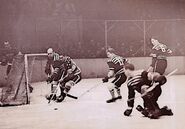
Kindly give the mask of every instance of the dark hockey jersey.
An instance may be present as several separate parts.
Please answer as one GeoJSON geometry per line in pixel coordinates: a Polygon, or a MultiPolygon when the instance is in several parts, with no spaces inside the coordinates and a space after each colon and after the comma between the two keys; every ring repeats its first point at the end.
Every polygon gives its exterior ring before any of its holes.
{"type": "Polygon", "coordinates": [[[65,62],[65,66],[67,69],[68,71],[70,69],[71,70],[73,75],[77,75],[81,73],[81,70],[80,69],[76,64],[70,57],[66,56],[64,57],[65,59],[64,58],[65,62]]]}
{"type": "Polygon", "coordinates": [[[161,49],[159,50],[153,50],[153,53],[151,54],[152,58],[152,62],[150,66],[152,66],[155,70],[156,71],[162,74],[164,73],[167,66],[167,59],[166,55],[170,54],[166,52],[168,51],[165,49],[163,50],[165,50],[164,53],[161,49]],[[160,62],[162,61],[162,64],[157,61],[161,61],[160,62]],[[161,69],[163,70],[160,70],[161,69]]]}
{"type": "Polygon", "coordinates": [[[127,61],[127,59],[125,59],[120,56],[116,56],[118,55],[115,56],[109,60],[108,59],[107,65],[108,63],[109,70],[113,70],[116,75],[119,74],[124,73],[124,69],[123,69],[125,64],[127,61]]]}
{"type": "MultiPolygon", "coordinates": [[[[128,80],[127,84],[128,90],[128,99],[134,98],[135,96],[135,91],[139,92],[140,94],[141,92],[141,87],[144,85],[150,86],[152,85],[152,81],[149,80],[143,76],[142,75],[143,71],[138,71],[135,75],[134,77],[130,77],[128,80]]],[[[134,100],[131,100],[127,102],[127,103],[129,107],[133,107],[134,105],[134,100]]]]}
{"type": "Polygon", "coordinates": [[[81,70],[80,69],[76,64],[71,58],[67,56],[65,56],[61,57],[59,58],[61,59],[53,61],[53,68],[58,68],[66,71],[70,69],[71,69],[72,73],[70,74],[76,75],[81,73],[81,70]]]}
{"type": "Polygon", "coordinates": [[[50,58],[48,58],[45,68],[45,73],[50,75],[52,71],[54,63],[54,61],[60,60],[60,55],[56,53],[54,53],[54,55],[52,59],[50,58]]]}
{"type": "Polygon", "coordinates": [[[156,47],[157,48],[152,49],[151,56],[155,59],[166,59],[166,56],[170,54],[171,53],[173,52],[166,46],[167,45],[161,44],[156,47]]]}

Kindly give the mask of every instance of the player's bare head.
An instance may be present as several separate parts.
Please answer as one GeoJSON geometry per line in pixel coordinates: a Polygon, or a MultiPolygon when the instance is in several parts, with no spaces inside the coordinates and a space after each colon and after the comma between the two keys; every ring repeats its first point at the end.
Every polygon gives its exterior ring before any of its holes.
{"type": "Polygon", "coordinates": [[[51,58],[54,56],[54,52],[52,48],[48,48],[47,51],[48,57],[51,58]]]}
{"type": "Polygon", "coordinates": [[[161,86],[162,85],[165,84],[167,80],[165,76],[161,75],[157,72],[146,72],[146,71],[142,73],[142,77],[147,78],[149,80],[159,82],[161,86]]]}
{"type": "Polygon", "coordinates": [[[161,75],[157,72],[148,72],[147,76],[148,78],[148,80],[155,80],[155,78],[157,78],[161,75]]]}
{"type": "Polygon", "coordinates": [[[106,51],[107,57],[110,58],[115,55],[115,50],[112,48],[108,48],[106,51]]]}
{"type": "Polygon", "coordinates": [[[159,43],[159,41],[153,38],[151,38],[151,42],[153,46],[152,49],[154,49],[159,50],[161,45],[161,43],[159,43]]]}
{"type": "Polygon", "coordinates": [[[125,74],[127,76],[131,76],[131,74],[135,69],[134,65],[130,63],[127,63],[124,68],[125,74]]]}

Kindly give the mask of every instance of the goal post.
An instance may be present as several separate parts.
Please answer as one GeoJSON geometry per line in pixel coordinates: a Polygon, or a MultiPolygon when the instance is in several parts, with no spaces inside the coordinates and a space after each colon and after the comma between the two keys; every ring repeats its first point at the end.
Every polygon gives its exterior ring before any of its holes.
{"type": "MultiPolygon", "coordinates": [[[[0,105],[3,106],[14,106],[19,105],[30,104],[30,93],[32,90],[31,83],[34,82],[39,81],[43,81],[45,80],[47,76],[44,72],[45,67],[47,59],[47,54],[45,53],[40,53],[36,54],[19,54],[15,57],[14,58],[10,72],[8,75],[8,77],[5,81],[4,85],[0,87],[0,105]]],[[[4,70],[2,71],[6,71],[6,67],[3,67],[4,70]]]]}
{"type": "MultiPolygon", "coordinates": [[[[36,53],[38,54],[34,53],[36,54],[25,54],[24,58],[25,66],[25,72],[26,86],[28,98],[28,103],[30,103],[30,84],[36,80],[32,80],[33,77],[31,76],[35,76],[33,74],[33,68],[35,64],[38,66],[39,65],[38,61],[37,64],[35,63],[36,61],[34,60],[38,60],[42,63],[40,64],[41,66],[41,70],[36,71],[39,73],[37,74],[42,74],[39,72],[44,72],[45,63],[44,65],[42,62],[44,59],[45,61],[47,57],[47,53],[36,53]]],[[[39,80],[39,81],[43,81],[41,80],[43,79],[39,80]]]]}

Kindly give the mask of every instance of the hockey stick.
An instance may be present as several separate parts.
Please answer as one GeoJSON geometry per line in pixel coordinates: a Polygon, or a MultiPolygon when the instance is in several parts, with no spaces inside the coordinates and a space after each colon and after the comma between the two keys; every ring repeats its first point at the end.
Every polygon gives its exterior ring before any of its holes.
{"type": "Polygon", "coordinates": [[[55,90],[51,95],[52,95],[50,99],[48,101],[48,105],[50,103],[53,98],[56,94],[57,92],[57,87],[55,90]]]}
{"type": "MultiPolygon", "coordinates": [[[[57,84],[57,86],[53,93],[50,95],[52,95],[48,102],[48,105],[50,103],[53,98],[56,94],[59,87],[59,84],[57,84]]],[[[64,79],[67,75],[64,77],[63,78],[64,74],[64,71],[61,77],[62,78],[64,79]]]]}
{"type": "MultiPolygon", "coordinates": [[[[53,93],[51,95],[53,96],[49,99],[48,103],[50,103],[50,102],[56,94],[58,89],[59,87],[60,89],[60,85],[59,84],[61,83],[58,83],[57,87],[53,93]]],[[[79,98],[70,94],[66,93],[66,96],[74,99],[78,99],[79,98]]],[[[63,78],[64,75],[65,74],[62,75],[63,79],[67,77],[67,75],[64,77],[63,78]]]]}
{"type": "Polygon", "coordinates": [[[80,95],[79,96],[78,98],[80,98],[89,92],[96,88],[101,84],[99,83],[95,85],[89,89],[84,92],[80,95]]]}
{"type": "MultiPolygon", "coordinates": [[[[152,86],[146,90],[146,92],[136,97],[128,99],[127,101],[131,101],[137,98],[143,97],[144,96],[149,92],[153,90],[158,84],[156,83],[154,83],[153,86],[152,86]]],[[[177,69],[174,70],[167,75],[166,74],[166,78],[170,77],[172,75],[179,70],[177,69]]]]}
{"type": "MultiPolygon", "coordinates": [[[[59,85],[58,85],[54,92],[51,94],[53,96],[49,99],[48,103],[50,103],[53,98],[56,94],[59,87],[59,85]]],[[[66,96],[74,99],[78,99],[78,97],[72,95],[67,93],[66,96]]]]}
{"type": "Polygon", "coordinates": [[[66,96],[74,99],[78,99],[78,97],[76,96],[74,96],[70,94],[66,94],[66,96]]]}

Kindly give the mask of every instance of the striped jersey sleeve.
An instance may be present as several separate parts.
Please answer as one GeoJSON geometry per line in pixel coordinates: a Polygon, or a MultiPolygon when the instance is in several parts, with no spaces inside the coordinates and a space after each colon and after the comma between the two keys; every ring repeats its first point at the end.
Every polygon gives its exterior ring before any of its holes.
{"type": "Polygon", "coordinates": [[[141,80],[142,80],[141,75],[137,75],[133,77],[128,79],[127,85],[133,87],[138,86],[136,85],[140,84],[141,80]]]}
{"type": "Polygon", "coordinates": [[[115,74],[120,74],[124,72],[123,68],[124,66],[125,61],[124,58],[123,58],[119,56],[116,56],[112,58],[113,59],[108,60],[107,65],[108,63],[109,69],[109,70],[113,70],[115,74]]]}

